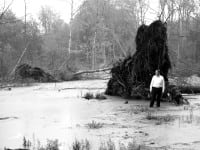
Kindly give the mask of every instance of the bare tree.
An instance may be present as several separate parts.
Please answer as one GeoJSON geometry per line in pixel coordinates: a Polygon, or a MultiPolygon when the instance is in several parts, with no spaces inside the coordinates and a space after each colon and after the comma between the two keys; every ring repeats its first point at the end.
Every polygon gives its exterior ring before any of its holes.
{"type": "Polygon", "coordinates": [[[27,30],[27,25],[26,27],[27,21],[27,5],[26,0],[24,0],[24,14],[25,12],[24,16],[25,20],[24,18],[24,35],[25,47],[16,64],[12,70],[10,74],[10,75],[14,75],[13,74],[15,71],[18,65],[21,63],[22,59],[28,48],[29,43],[28,45],[27,40],[27,34],[26,36],[27,32],[26,34],[27,30]]]}
{"type": "Polygon", "coordinates": [[[39,19],[42,26],[44,30],[45,34],[47,34],[51,32],[53,28],[53,24],[58,17],[58,14],[53,11],[50,7],[46,6],[45,7],[41,7],[41,9],[39,13],[39,19]]]}
{"type": "Polygon", "coordinates": [[[166,15],[166,11],[165,11],[167,4],[167,0],[159,0],[159,5],[160,3],[159,7],[160,5],[160,12],[161,12],[159,16],[159,19],[163,21],[165,20],[166,15]]]}
{"type": "Polygon", "coordinates": [[[69,27],[69,33],[70,31],[69,36],[69,40],[68,51],[70,57],[71,50],[72,36],[72,24],[74,13],[74,9],[73,11],[74,5],[74,0],[71,0],[71,13],[69,27]]]}
{"type": "Polygon", "coordinates": [[[149,7],[149,1],[145,0],[138,0],[139,9],[138,14],[139,12],[139,19],[141,24],[144,24],[145,22],[146,12],[148,11],[149,7]]]}
{"type": "Polygon", "coordinates": [[[92,68],[94,71],[96,64],[96,40],[97,34],[95,31],[94,39],[93,40],[93,44],[92,57],[92,68]]]}
{"type": "Polygon", "coordinates": [[[26,37],[27,27],[27,5],[26,0],[24,0],[24,27],[25,39],[26,41],[26,37]]]}
{"type": "Polygon", "coordinates": [[[6,6],[6,2],[5,1],[7,0],[4,0],[3,4],[4,3],[2,8],[1,9],[0,15],[0,19],[1,21],[7,11],[9,10],[14,0],[10,0],[12,1],[6,6]]]}

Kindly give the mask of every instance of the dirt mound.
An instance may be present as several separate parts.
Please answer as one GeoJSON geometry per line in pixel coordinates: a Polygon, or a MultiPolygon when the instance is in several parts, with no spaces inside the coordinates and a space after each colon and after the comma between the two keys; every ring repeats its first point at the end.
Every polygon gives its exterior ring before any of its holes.
{"type": "Polygon", "coordinates": [[[19,66],[18,66],[15,71],[15,76],[18,80],[19,78],[22,79],[32,79],[38,82],[55,82],[57,81],[53,76],[46,72],[42,69],[37,67],[31,67],[31,66],[27,64],[23,64],[19,66]]]}

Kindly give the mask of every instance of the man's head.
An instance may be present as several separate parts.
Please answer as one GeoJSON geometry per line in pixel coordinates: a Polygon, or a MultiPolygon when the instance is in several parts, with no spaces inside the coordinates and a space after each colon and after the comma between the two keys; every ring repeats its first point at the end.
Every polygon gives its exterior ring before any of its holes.
{"type": "Polygon", "coordinates": [[[155,75],[159,76],[160,74],[160,70],[158,69],[156,70],[155,71],[155,75]]]}

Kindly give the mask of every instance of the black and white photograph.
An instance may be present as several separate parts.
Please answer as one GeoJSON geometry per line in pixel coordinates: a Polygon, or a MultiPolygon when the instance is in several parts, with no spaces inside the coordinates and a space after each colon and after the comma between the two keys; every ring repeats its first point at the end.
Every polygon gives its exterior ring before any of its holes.
{"type": "Polygon", "coordinates": [[[200,150],[200,0],[0,0],[0,150],[200,150]]]}

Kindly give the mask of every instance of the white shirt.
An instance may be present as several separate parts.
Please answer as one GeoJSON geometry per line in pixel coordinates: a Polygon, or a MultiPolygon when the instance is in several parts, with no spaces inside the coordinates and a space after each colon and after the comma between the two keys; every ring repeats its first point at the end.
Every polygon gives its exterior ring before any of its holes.
{"type": "Polygon", "coordinates": [[[152,87],[160,88],[161,87],[162,88],[162,92],[164,93],[165,87],[165,83],[164,79],[162,75],[156,76],[158,75],[154,75],[152,78],[150,86],[150,93],[152,91],[152,87]]]}

